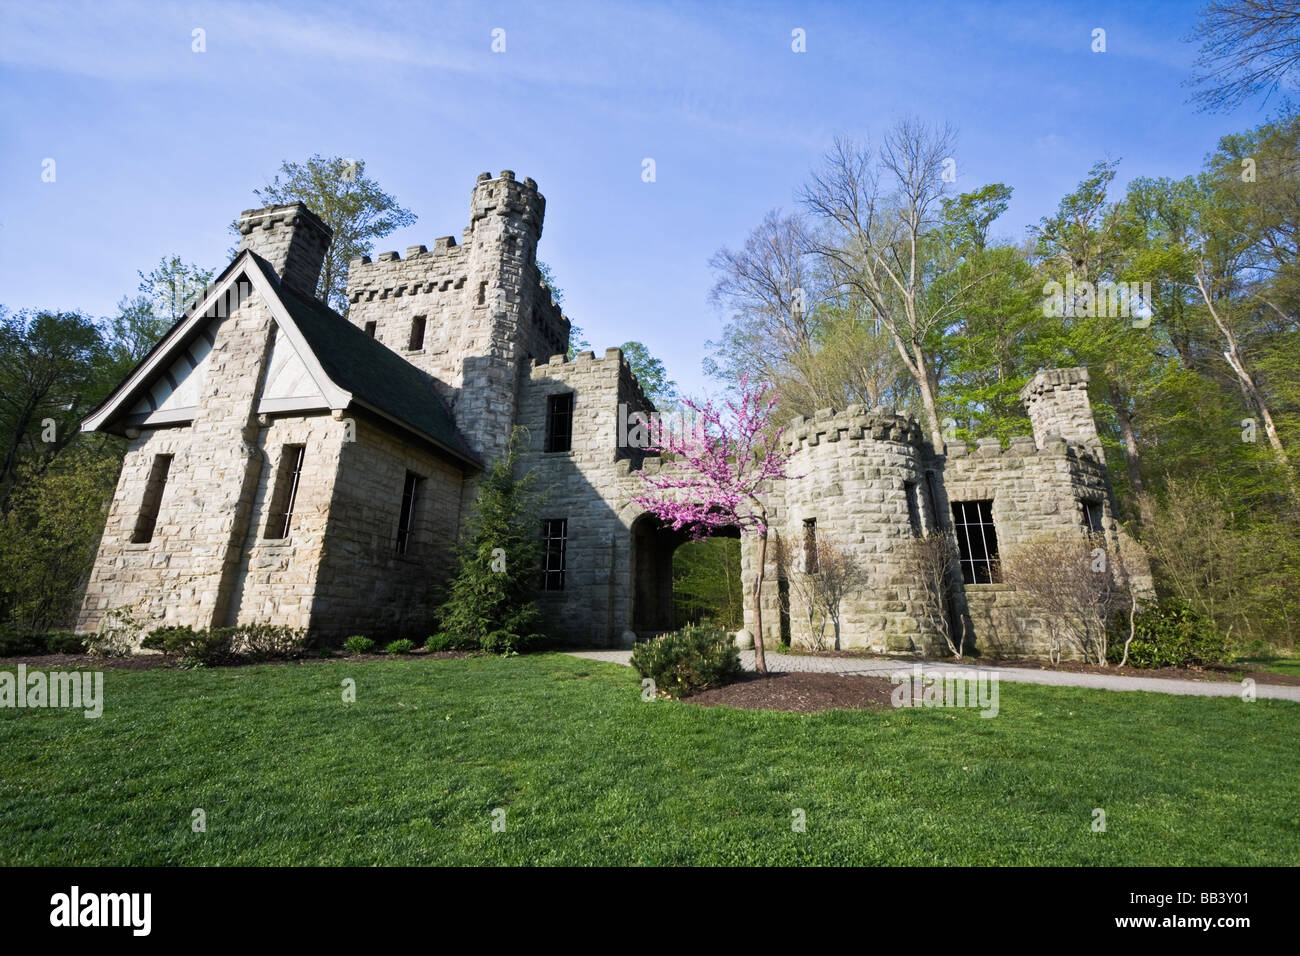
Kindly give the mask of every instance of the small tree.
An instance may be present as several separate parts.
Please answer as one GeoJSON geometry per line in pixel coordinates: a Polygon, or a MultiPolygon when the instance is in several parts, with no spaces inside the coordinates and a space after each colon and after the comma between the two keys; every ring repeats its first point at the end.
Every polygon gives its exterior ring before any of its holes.
{"type": "Polygon", "coordinates": [[[657,423],[650,450],[666,456],[662,469],[655,474],[640,473],[649,490],[633,499],[636,503],[677,530],[686,530],[698,539],[716,529],[734,527],[758,540],[758,552],[750,601],[755,631],[756,671],[767,674],[763,643],[761,593],[767,560],[768,515],[764,500],[772,480],[796,477],[786,474],[789,453],[782,448],[782,428],[772,426],[771,414],[777,400],[766,387],[752,384],[747,376],[741,376],[738,400],[728,400],[721,406],[684,399],[682,404],[696,418],[694,429],[677,432],[657,423]]]}
{"type": "Polygon", "coordinates": [[[830,535],[818,530],[815,534],[816,566],[811,569],[806,566],[807,556],[801,568],[792,569],[788,576],[792,588],[807,617],[807,635],[809,646],[815,650],[825,649],[827,624],[832,627],[834,649],[839,650],[841,646],[841,624],[844,599],[868,586],[869,576],[867,568],[854,556],[840,547],[830,535]]]}
{"type": "Polygon", "coordinates": [[[520,479],[515,476],[519,436],[516,430],[503,460],[498,460],[480,481],[474,511],[467,523],[467,535],[457,549],[457,567],[446,602],[440,607],[441,631],[482,644],[495,632],[504,632],[526,639],[538,629],[542,616],[533,598],[537,589],[539,557],[538,531],[532,473],[520,479]]]}
{"type": "Polygon", "coordinates": [[[1119,554],[1108,550],[1102,535],[1067,533],[1041,537],[1008,551],[1001,561],[1002,580],[1023,593],[1048,617],[1047,626],[1079,651],[1085,660],[1107,666],[1107,626],[1112,617],[1129,602],[1126,578],[1119,554]]]}
{"type": "Polygon", "coordinates": [[[919,610],[923,622],[940,635],[950,654],[956,659],[964,655],[965,633],[954,643],[952,636],[951,600],[953,595],[953,582],[954,546],[946,534],[936,530],[922,537],[911,539],[905,549],[905,562],[921,593],[922,599],[919,610]]]}

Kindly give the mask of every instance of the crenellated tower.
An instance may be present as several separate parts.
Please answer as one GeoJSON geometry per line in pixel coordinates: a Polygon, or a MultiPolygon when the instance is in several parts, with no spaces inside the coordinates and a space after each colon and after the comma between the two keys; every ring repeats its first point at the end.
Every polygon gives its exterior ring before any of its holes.
{"type": "Polygon", "coordinates": [[[489,461],[503,453],[516,417],[519,391],[533,360],[542,361],[567,351],[570,324],[541,281],[536,258],[545,212],[545,200],[530,177],[520,181],[507,169],[495,177],[481,173],[471,195],[470,222],[458,244],[453,236],[437,239],[431,252],[426,246],[409,247],[403,260],[395,251],[353,261],[349,275],[350,320],[437,380],[464,436],[489,461]]]}

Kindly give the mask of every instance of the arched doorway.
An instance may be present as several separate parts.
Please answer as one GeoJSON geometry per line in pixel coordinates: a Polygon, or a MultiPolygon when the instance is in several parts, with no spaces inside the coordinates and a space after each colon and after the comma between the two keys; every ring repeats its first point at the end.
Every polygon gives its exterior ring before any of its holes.
{"type": "MultiPolygon", "coordinates": [[[[641,640],[672,629],[674,625],[673,557],[679,546],[692,539],[686,531],[675,531],[653,514],[643,513],[631,523],[631,628],[641,640]]],[[[726,528],[712,532],[711,537],[740,538],[739,528],[726,528]]]]}

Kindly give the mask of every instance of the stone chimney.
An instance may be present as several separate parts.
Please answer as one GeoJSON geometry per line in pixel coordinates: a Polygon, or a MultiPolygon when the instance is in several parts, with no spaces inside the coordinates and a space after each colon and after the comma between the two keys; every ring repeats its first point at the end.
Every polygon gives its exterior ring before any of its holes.
{"type": "Polygon", "coordinates": [[[1087,367],[1039,370],[1019,393],[1030,419],[1036,446],[1041,450],[1049,437],[1054,436],[1088,447],[1100,461],[1104,459],[1087,390],[1089,378],[1087,367]]]}
{"type": "Polygon", "coordinates": [[[301,202],[243,211],[237,223],[242,237],[238,251],[248,249],[267,261],[277,273],[283,286],[308,297],[315,297],[324,257],[332,236],[332,230],[301,202]]]}

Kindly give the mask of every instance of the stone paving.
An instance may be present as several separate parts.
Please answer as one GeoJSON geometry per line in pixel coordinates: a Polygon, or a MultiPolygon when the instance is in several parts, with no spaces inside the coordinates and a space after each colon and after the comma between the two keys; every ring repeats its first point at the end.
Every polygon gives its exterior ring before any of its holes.
{"type": "MultiPolygon", "coordinates": [[[[1000,681],[1081,687],[1117,691],[1148,691],[1182,695],[1225,697],[1240,697],[1243,686],[1238,682],[1210,680],[1204,681],[1061,672],[1023,668],[960,664],[932,661],[922,666],[931,671],[980,671],[984,674],[996,674],[1000,681]]],[[[769,651],[765,656],[769,672],[815,672],[887,677],[900,671],[910,671],[917,662],[859,658],[840,658],[782,654],[769,651]]],[[[1256,698],[1300,701],[1300,687],[1257,683],[1255,687],[1256,698]]],[[[631,650],[593,650],[569,652],[572,656],[625,665],[630,665],[631,650]]],[[[754,651],[741,651],[742,665],[748,670],[754,670],[754,651]]]]}

